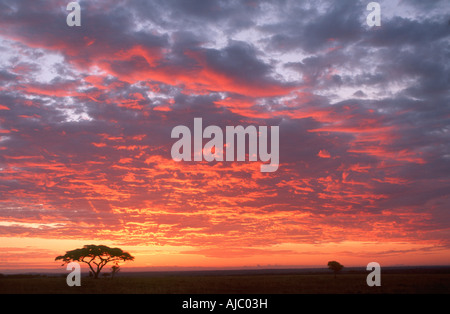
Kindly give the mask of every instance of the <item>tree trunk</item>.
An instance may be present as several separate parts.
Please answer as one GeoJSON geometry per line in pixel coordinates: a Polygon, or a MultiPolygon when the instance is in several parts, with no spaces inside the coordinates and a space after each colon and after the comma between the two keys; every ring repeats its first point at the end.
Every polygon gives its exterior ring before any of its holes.
{"type": "Polygon", "coordinates": [[[97,279],[98,277],[98,268],[97,271],[94,271],[94,269],[90,263],[86,262],[84,263],[87,263],[89,267],[91,270],[92,275],[94,279],[97,279]]]}

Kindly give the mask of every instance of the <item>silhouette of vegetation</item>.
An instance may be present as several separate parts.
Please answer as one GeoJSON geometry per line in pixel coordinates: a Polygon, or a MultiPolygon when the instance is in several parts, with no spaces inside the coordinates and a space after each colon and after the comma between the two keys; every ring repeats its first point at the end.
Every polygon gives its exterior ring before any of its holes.
{"type": "Polygon", "coordinates": [[[116,273],[117,274],[120,270],[120,266],[117,264],[115,264],[115,265],[111,267],[111,279],[113,279],[116,273]]]}
{"type": "Polygon", "coordinates": [[[112,262],[117,263],[121,261],[130,261],[135,260],[133,256],[119,248],[111,248],[107,246],[103,245],[86,245],[82,248],[76,249],[71,251],[67,251],[65,255],[59,256],[54,259],[63,261],[62,267],[63,266],[71,262],[82,262],[88,264],[94,278],[97,279],[101,271],[105,265],[112,262]]]}
{"type": "Polygon", "coordinates": [[[340,262],[334,261],[329,261],[328,264],[328,268],[334,272],[334,278],[336,278],[337,273],[341,271],[342,270],[344,266],[339,263],[340,262]]]}

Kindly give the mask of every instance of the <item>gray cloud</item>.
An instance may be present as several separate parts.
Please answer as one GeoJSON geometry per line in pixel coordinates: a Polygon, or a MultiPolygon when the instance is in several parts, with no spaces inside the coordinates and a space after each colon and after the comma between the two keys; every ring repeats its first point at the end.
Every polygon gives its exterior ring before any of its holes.
{"type": "MultiPolygon", "coordinates": [[[[69,30],[64,24],[66,12],[56,2],[2,1],[0,8],[0,35],[6,46],[0,52],[12,51],[15,55],[1,60],[0,79],[3,88],[0,92],[0,121],[2,141],[0,188],[2,192],[1,217],[40,220],[40,209],[30,205],[38,194],[52,210],[47,213],[54,218],[67,216],[77,223],[106,223],[113,230],[123,227],[113,209],[127,208],[142,211],[153,206],[167,206],[172,213],[209,211],[220,200],[223,207],[269,212],[297,211],[326,219],[320,221],[341,226],[352,225],[355,220],[344,215],[375,214],[381,222],[392,221],[402,225],[408,238],[418,227],[430,230],[428,238],[442,238],[441,230],[448,225],[449,147],[450,114],[449,110],[448,27],[445,14],[438,15],[430,2],[414,2],[411,6],[417,18],[395,17],[383,19],[382,28],[370,29],[363,24],[366,12],[363,1],[316,2],[274,1],[257,2],[199,1],[129,2],[121,6],[107,2],[83,2],[83,27],[69,30]],[[224,126],[233,124],[281,125],[280,153],[282,166],[272,177],[264,178],[231,164],[209,164],[200,169],[170,164],[170,130],[177,125],[192,125],[193,117],[204,117],[204,123],[224,126]],[[432,217],[408,221],[401,215],[406,212],[412,215],[426,213],[432,217]],[[62,59],[46,66],[47,56],[47,51],[62,59]],[[398,216],[382,217],[381,213],[388,210],[398,211],[398,216]],[[434,15],[426,16],[427,5],[434,15]],[[41,77],[44,70],[50,79],[41,77]]],[[[231,232],[241,227],[246,232],[260,226],[237,220],[224,221],[222,226],[213,225],[207,217],[187,218],[149,214],[140,219],[150,223],[202,228],[209,233],[231,232]]],[[[285,232],[314,240],[317,231],[307,230],[302,234],[294,229],[285,232]]],[[[23,227],[7,227],[1,232],[19,234],[25,233],[23,227]]],[[[122,216],[132,222],[138,221],[135,214],[125,212],[122,216]]],[[[184,233],[170,226],[170,235],[184,233]]]]}

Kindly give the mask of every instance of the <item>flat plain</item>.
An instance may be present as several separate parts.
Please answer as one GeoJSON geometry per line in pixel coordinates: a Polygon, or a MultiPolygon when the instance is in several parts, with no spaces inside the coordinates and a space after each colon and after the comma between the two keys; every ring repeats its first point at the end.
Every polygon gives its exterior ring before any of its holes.
{"type": "Polygon", "coordinates": [[[366,282],[368,272],[358,271],[341,272],[334,278],[333,274],[322,271],[317,272],[288,270],[284,271],[272,271],[260,272],[256,271],[228,272],[204,272],[122,273],[113,279],[107,277],[95,279],[82,275],[80,287],[68,287],[65,275],[0,275],[0,294],[374,294],[450,294],[450,272],[448,267],[441,269],[420,270],[402,269],[392,270],[381,274],[381,287],[369,287],[366,282]]]}

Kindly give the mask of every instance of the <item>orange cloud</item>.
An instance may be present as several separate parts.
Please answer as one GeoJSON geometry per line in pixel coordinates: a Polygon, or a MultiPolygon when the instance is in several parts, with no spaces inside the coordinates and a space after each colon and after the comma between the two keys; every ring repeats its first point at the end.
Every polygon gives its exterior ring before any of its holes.
{"type": "Polygon", "coordinates": [[[331,156],[329,152],[325,150],[320,150],[318,154],[316,155],[322,158],[330,158],[331,156]]]}

